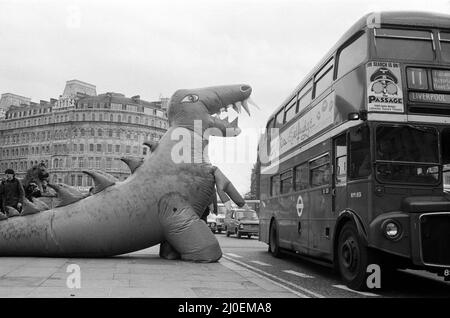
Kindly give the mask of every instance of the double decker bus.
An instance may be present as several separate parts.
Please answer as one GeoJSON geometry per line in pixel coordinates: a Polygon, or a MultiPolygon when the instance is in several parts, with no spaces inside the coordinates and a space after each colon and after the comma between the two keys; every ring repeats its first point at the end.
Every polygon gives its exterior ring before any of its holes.
{"type": "Polygon", "coordinates": [[[328,263],[337,269],[346,285],[355,289],[365,289],[374,263],[381,269],[381,277],[399,268],[425,269],[450,279],[450,195],[444,191],[444,181],[450,167],[450,15],[416,12],[382,12],[365,15],[351,27],[320,62],[273,113],[268,120],[265,133],[261,138],[258,151],[260,207],[260,240],[268,244],[270,253],[277,257],[286,250],[328,263]]]}

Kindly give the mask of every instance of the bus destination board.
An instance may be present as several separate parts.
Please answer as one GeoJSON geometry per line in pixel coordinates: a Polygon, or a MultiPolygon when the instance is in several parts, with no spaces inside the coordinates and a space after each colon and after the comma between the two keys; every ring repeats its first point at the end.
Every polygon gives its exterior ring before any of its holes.
{"type": "Polygon", "coordinates": [[[450,70],[433,70],[432,72],[433,86],[434,89],[440,91],[450,91],[450,70]]]}
{"type": "Polygon", "coordinates": [[[450,95],[446,94],[427,93],[421,92],[410,92],[409,95],[409,100],[415,102],[436,103],[446,104],[450,104],[450,95]]]}

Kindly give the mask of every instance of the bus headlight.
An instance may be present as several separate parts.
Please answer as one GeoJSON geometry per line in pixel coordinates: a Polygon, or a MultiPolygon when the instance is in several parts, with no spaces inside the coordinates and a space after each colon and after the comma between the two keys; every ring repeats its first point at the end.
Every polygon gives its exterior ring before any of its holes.
{"type": "Polygon", "coordinates": [[[386,220],[388,221],[384,222],[383,229],[384,234],[388,239],[395,240],[399,238],[401,234],[401,229],[398,223],[392,220],[386,220]]]}
{"type": "Polygon", "coordinates": [[[239,224],[239,229],[243,229],[244,228],[243,224],[239,224]]]}

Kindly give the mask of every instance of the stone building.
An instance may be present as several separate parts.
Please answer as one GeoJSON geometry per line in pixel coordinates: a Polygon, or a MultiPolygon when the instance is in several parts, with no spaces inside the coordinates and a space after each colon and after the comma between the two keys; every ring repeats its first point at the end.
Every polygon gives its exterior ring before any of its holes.
{"type": "Polygon", "coordinates": [[[0,119],[0,176],[8,168],[14,169],[19,177],[23,177],[26,170],[33,165],[42,161],[46,163],[50,173],[51,182],[61,182],[87,190],[92,184],[92,179],[81,171],[88,169],[97,169],[109,173],[123,181],[129,174],[129,169],[119,158],[124,157],[144,157],[147,153],[147,147],[142,144],[146,140],[158,141],[168,128],[166,110],[168,99],[163,99],[155,102],[143,101],[139,96],[127,97],[122,94],[109,92],[97,95],[95,86],[78,80],[67,81],[63,94],[57,99],[36,103],[22,97],[18,104],[17,99],[11,103],[13,94],[3,94],[0,105],[8,105],[4,119],[0,119]]]}

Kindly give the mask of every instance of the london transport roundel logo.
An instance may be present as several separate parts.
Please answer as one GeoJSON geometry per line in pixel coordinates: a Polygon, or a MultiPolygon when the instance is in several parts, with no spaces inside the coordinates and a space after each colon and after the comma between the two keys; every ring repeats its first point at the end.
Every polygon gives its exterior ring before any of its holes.
{"type": "Polygon", "coordinates": [[[303,200],[301,195],[299,195],[297,201],[296,207],[298,216],[301,217],[303,211],[304,205],[303,200]]]}

